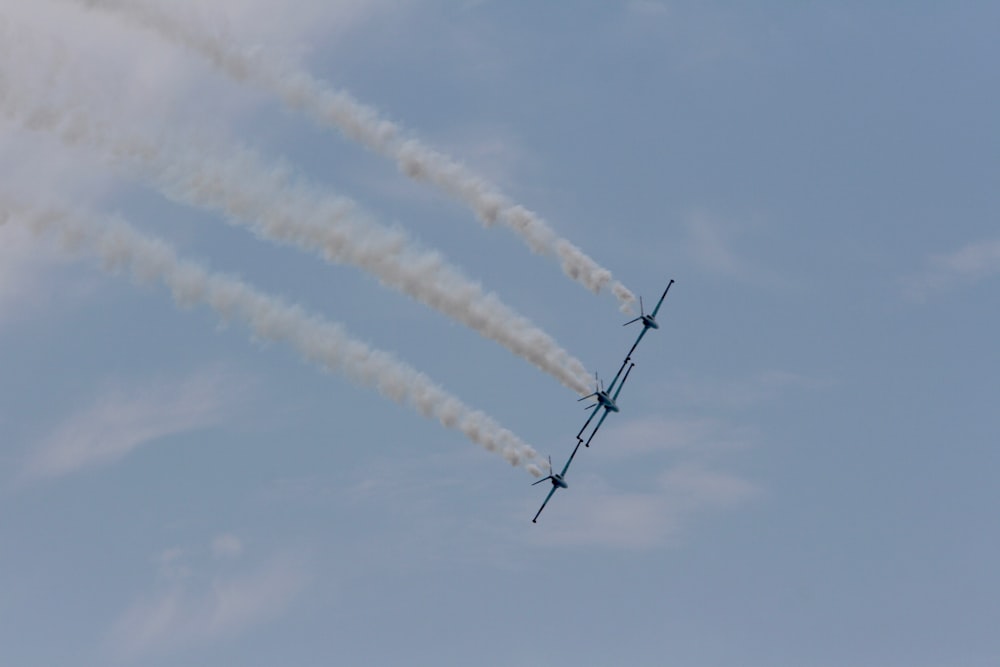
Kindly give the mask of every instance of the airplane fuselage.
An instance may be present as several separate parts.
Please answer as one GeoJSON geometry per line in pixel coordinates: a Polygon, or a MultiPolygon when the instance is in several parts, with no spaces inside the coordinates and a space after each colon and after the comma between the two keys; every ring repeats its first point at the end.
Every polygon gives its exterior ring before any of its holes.
{"type": "Polygon", "coordinates": [[[568,485],[562,476],[558,474],[553,474],[551,477],[551,481],[554,486],[560,488],[568,488],[568,485]]]}
{"type": "Polygon", "coordinates": [[[615,401],[605,392],[597,392],[597,399],[599,404],[608,410],[614,412],[619,412],[619,409],[615,401]]]}
{"type": "Polygon", "coordinates": [[[647,329],[649,328],[658,329],[659,327],[654,317],[649,315],[645,315],[641,318],[644,325],[647,329]]]}

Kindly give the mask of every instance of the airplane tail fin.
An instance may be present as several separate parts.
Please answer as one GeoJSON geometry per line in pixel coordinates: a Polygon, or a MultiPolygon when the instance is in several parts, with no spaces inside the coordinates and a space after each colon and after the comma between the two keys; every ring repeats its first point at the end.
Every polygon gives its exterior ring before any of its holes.
{"type": "Polygon", "coordinates": [[[639,297],[640,303],[640,316],[633,319],[623,324],[623,326],[627,326],[635,322],[642,320],[645,315],[642,297],[639,297]]]}
{"type": "Polygon", "coordinates": [[[549,480],[554,478],[551,457],[549,455],[548,460],[549,475],[546,477],[536,481],[531,484],[533,486],[549,480]]]}

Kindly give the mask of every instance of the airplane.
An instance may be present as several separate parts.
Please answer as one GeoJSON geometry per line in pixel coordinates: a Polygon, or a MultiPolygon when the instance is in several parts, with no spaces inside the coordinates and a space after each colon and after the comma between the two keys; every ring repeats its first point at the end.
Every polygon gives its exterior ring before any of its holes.
{"type": "MultiPolygon", "coordinates": [[[[603,407],[608,411],[618,412],[619,408],[610,393],[614,388],[622,371],[630,360],[627,356],[611,383],[606,390],[602,385],[599,380],[595,383],[595,392],[578,399],[578,403],[592,397],[596,398],[597,403],[584,407],[588,410],[594,408],[587,420],[578,433],[577,439],[580,440],[582,434],[586,429],[600,408],[603,407]]],[[[595,373],[595,380],[598,378],[595,373]]]]}
{"type": "Polygon", "coordinates": [[[552,487],[532,521],[532,523],[537,523],[537,519],[552,496],[558,488],[568,488],[568,485],[564,479],[569,467],[579,448],[581,441],[578,439],[577,443],[569,459],[568,459],[561,472],[557,474],[553,472],[551,460],[551,455],[549,458],[549,467],[550,475],[533,483],[532,486],[547,481],[551,481],[552,487]]]}
{"type": "Polygon", "coordinates": [[[645,334],[650,329],[658,329],[659,326],[655,318],[671,286],[675,281],[671,278],[664,292],[655,308],[650,314],[646,314],[643,309],[641,295],[640,298],[640,305],[641,315],[623,325],[624,326],[640,321],[643,323],[643,328],[634,344],[630,350],[627,358],[630,357],[645,334]]]}
{"type": "MultiPolygon", "coordinates": [[[[614,409],[608,407],[597,424],[585,443],[585,447],[589,447],[590,442],[596,434],[605,419],[612,411],[616,412],[619,411],[615,402],[619,394],[625,383],[630,372],[635,365],[635,363],[631,363],[616,391],[612,398],[612,402],[615,406],[614,409]]],[[[626,362],[628,362],[628,358],[626,358],[626,362]]]]}

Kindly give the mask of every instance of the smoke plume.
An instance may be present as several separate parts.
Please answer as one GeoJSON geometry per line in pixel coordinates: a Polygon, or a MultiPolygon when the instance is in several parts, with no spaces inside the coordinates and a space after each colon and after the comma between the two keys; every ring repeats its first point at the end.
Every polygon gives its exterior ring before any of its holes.
{"type": "Polygon", "coordinates": [[[428,377],[386,352],[375,349],[349,336],[340,325],[326,321],[294,305],[260,292],[239,279],[210,272],[199,264],[180,259],[169,245],[159,240],[146,237],[124,222],[104,223],[78,215],[29,208],[0,200],[0,225],[10,219],[24,223],[35,233],[54,232],[67,249],[92,253],[98,256],[107,270],[127,270],[140,281],[161,281],[171,290],[176,301],[183,306],[205,304],[227,321],[239,321],[248,326],[257,338],[290,344],[306,359],[329,371],[342,373],[359,385],[375,389],[384,396],[448,427],[462,432],[466,437],[489,451],[498,453],[512,465],[524,467],[537,477],[541,470],[530,462],[537,454],[530,446],[482,412],[471,408],[432,382],[428,377]]]}
{"type": "Polygon", "coordinates": [[[161,10],[147,2],[132,0],[76,0],[87,7],[107,10],[155,32],[170,41],[199,53],[232,78],[265,88],[283,100],[285,104],[306,114],[322,124],[335,127],[349,138],[394,161],[402,172],[412,179],[432,184],[472,209],[487,227],[499,221],[514,231],[536,253],[556,256],[566,275],[596,293],[608,286],[619,301],[623,312],[629,312],[635,299],[633,293],[575,245],[560,236],[537,214],[513,202],[496,187],[464,165],[408,136],[400,126],[386,119],[375,109],[361,103],[348,93],[335,89],[304,71],[287,68],[258,54],[244,52],[205,30],[195,22],[161,10]]]}
{"type": "Polygon", "coordinates": [[[419,248],[403,231],[378,225],[352,201],[291,180],[286,170],[269,167],[252,151],[242,148],[223,156],[175,137],[162,136],[155,142],[128,136],[119,128],[92,119],[82,105],[67,101],[45,104],[0,76],[0,113],[29,129],[53,132],[66,144],[97,147],[116,160],[139,165],[145,177],[175,200],[224,213],[232,224],[249,224],[260,237],[292,244],[316,253],[331,262],[354,265],[377,277],[382,283],[462,323],[528,361],[580,395],[589,394],[591,377],[581,362],[562,348],[553,338],[447,262],[439,253],[419,248]]]}

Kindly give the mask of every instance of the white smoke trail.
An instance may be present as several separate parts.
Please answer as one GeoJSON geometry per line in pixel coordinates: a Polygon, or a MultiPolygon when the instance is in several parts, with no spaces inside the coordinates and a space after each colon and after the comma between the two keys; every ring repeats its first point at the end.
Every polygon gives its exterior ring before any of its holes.
{"type": "Polygon", "coordinates": [[[134,0],[75,0],[87,7],[111,11],[161,35],[168,40],[197,52],[234,79],[260,86],[279,96],[288,106],[303,111],[322,124],[335,126],[346,136],[395,161],[400,170],[410,178],[431,183],[471,208],[487,227],[499,221],[516,232],[535,253],[557,256],[565,274],[596,293],[609,285],[623,312],[630,312],[635,295],[579,248],[556,233],[547,222],[535,213],[511,201],[493,185],[464,165],[412,138],[404,138],[401,126],[382,117],[376,109],[362,104],[346,92],[336,90],[305,72],[283,68],[274,62],[239,50],[201,28],[196,21],[169,14],[148,3],[134,0]]]}
{"type": "Polygon", "coordinates": [[[127,269],[141,281],[159,280],[170,288],[177,302],[183,305],[205,304],[225,319],[242,321],[261,339],[288,343],[305,358],[329,371],[343,373],[360,385],[372,388],[399,404],[409,407],[449,428],[456,429],[489,451],[498,453],[514,466],[523,466],[535,477],[542,475],[540,469],[529,461],[537,456],[534,449],[482,412],[472,409],[437,385],[424,375],[391,355],[352,338],[339,326],[274,297],[261,293],[239,279],[210,272],[199,264],[179,259],[172,247],[161,241],[144,236],[124,222],[103,223],[96,220],[57,211],[34,209],[0,199],[0,225],[10,219],[25,223],[35,233],[55,232],[68,249],[93,253],[99,256],[108,270],[127,269]]]}
{"type": "Polygon", "coordinates": [[[385,228],[366,217],[351,200],[333,197],[306,185],[291,183],[280,170],[268,169],[254,153],[245,149],[221,158],[191,144],[186,150],[176,137],[162,137],[154,143],[125,135],[121,130],[92,120],[79,105],[72,108],[40,104],[0,76],[0,114],[31,129],[55,132],[66,144],[96,146],[117,159],[140,164],[150,180],[174,199],[223,212],[233,224],[247,223],[264,238],[291,243],[322,255],[328,261],[354,265],[378,277],[383,284],[404,293],[479,332],[549,374],[580,395],[589,394],[591,377],[581,362],[561,347],[554,339],[448,263],[439,253],[419,249],[402,231],[385,228]]]}

